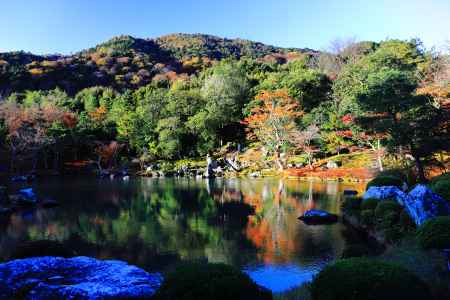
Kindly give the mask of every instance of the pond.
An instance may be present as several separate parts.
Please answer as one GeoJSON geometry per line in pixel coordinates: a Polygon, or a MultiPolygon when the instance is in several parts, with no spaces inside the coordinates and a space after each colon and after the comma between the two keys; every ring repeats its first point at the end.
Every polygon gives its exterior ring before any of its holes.
{"type": "Polygon", "coordinates": [[[340,256],[345,246],[355,235],[341,223],[331,225],[307,226],[296,218],[309,209],[320,209],[339,214],[343,189],[363,189],[362,185],[348,185],[336,182],[309,182],[283,179],[182,179],[172,178],[160,179],[138,178],[127,181],[77,177],[40,179],[33,185],[39,197],[57,199],[62,205],[56,208],[22,211],[11,216],[8,221],[0,222],[0,258],[7,259],[12,256],[15,248],[23,241],[50,239],[62,242],[78,254],[105,259],[121,259],[150,271],[163,271],[182,261],[197,261],[220,262],[238,267],[246,272],[258,283],[269,288],[274,292],[282,292],[308,281],[324,266],[340,256]]]}

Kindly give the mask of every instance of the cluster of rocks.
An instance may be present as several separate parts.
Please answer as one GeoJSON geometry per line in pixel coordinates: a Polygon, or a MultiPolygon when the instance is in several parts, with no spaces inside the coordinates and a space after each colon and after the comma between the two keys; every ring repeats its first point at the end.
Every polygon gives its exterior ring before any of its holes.
{"type": "Polygon", "coordinates": [[[19,189],[15,194],[9,194],[7,188],[3,186],[0,186],[0,215],[6,215],[22,208],[26,208],[39,206],[46,208],[58,206],[58,202],[52,199],[46,198],[42,199],[38,198],[32,187],[19,189]]]}
{"type": "Polygon", "coordinates": [[[406,208],[406,210],[417,226],[419,226],[427,220],[439,216],[445,216],[450,215],[450,205],[441,197],[433,192],[425,185],[418,184],[408,193],[407,193],[395,186],[370,187],[363,196],[363,201],[370,198],[377,199],[381,201],[389,199],[393,199],[406,208]]]}
{"type": "Polygon", "coordinates": [[[108,170],[102,170],[100,173],[100,178],[108,178],[112,180],[117,179],[121,179],[125,181],[128,181],[130,178],[130,176],[127,170],[123,170],[116,172],[115,172],[108,170]]]}

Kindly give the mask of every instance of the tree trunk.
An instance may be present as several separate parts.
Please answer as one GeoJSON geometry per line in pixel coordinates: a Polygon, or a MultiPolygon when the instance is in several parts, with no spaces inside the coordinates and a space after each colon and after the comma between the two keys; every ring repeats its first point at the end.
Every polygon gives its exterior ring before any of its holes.
{"type": "Polygon", "coordinates": [[[417,170],[419,178],[419,181],[423,183],[427,181],[425,175],[422,161],[421,161],[419,156],[413,155],[414,157],[417,170]]]}

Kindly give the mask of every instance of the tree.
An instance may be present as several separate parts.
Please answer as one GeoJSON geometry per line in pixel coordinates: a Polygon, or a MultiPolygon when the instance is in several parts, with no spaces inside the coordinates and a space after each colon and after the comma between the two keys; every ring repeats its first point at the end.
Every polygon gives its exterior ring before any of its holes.
{"type": "Polygon", "coordinates": [[[286,90],[278,90],[273,92],[267,91],[261,92],[256,98],[260,104],[251,109],[251,114],[242,121],[248,128],[248,136],[250,139],[257,140],[270,151],[274,151],[275,155],[275,160],[280,170],[283,170],[284,166],[280,158],[280,150],[290,146],[292,142],[291,139],[292,133],[297,129],[296,120],[304,113],[299,110],[299,106],[298,102],[289,96],[286,90]]]}
{"type": "MultiPolygon", "coordinates": [[[[402,146],[408,148],[415,161],[420,181],[425,181],[424,169],[422,159],[439,149],[447,148],[444,142],[449,131],[443,130],[442,123],[445,119],[445,115],[434,105],[429,97],[417,94],[418,82],[418,68],[424,60],[424,56],[417,41],[403,42],[394,40],[382,43],[376,51],[360,60],[355,64],[350,66],[338,80],[343,80],[338,86],[342,95],[350,98],[354,97],[355,101],[363,110],[368,117],[376,117],[370,125],[371,130],[377,133],[384,133],[388,135],[387,141],[391,149],[402,146]]],[[[360,124],[364,127],[368,124],[360,124]]]]}
{"type": "Polygon", "coordinates": [[[318,151],[317,147],[313,143],[314,140],[320,137],[319,132],[320,130],[318,126],[314,124],[308,126],[305,130],[301,131],[294,130],[292,133],[292,143],[299,148],[303,150],[303,152],[307,155],[308,163],[309,167],[312,169],[313,154],[318,151]]]}
{"type": "Polygon", "coordinates": [[[228,126],[238,123],[242,118],[242,112],[248,98],[249,92],[249,87],[246,76],[244,72],[237,63],[225,61],[220,63],[207,72],[207,76],[201,89],[201,94],[204,100],[204,107],[189,119],[188,126],[196,132],[203,140],[210,147],[223,144],[223,133],[228,126]]]}

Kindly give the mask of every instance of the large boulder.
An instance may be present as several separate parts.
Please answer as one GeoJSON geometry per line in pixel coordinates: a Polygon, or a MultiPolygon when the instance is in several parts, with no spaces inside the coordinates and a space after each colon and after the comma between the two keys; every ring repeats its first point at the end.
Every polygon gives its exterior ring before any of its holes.
{"type": "Polygon", "coordinates": [[[403,205],[408,195],[398,188],[399,187],[393,186],[372,186],[364,193],[363,198],[363,200],[371,199],[375,199],[382,200],[392,199],[396,200],[399,204],[403,205]]]}
{"type": "Polygon", "coordinates": [[[137,267],[129,265],[125,262],[114,260],[99,260],[87,257],[62,258],[58,257],[38,257],[11,261],[0,265],[0,299],[118,299],[142,299],[151,297],[160,286],[162,279],[158,273],[150,274],[137,267]]]}
{"type": "Polygon", "coordinates": [[[443,198],[431,191],[427,186],[423,185],[417,185],[414,189],[410,191],[404,205],[409,214],[414,221],[418,226],[428,219],[433,218],[439,216],[445,216],[450,215],[450,206],[443,198]]]}

